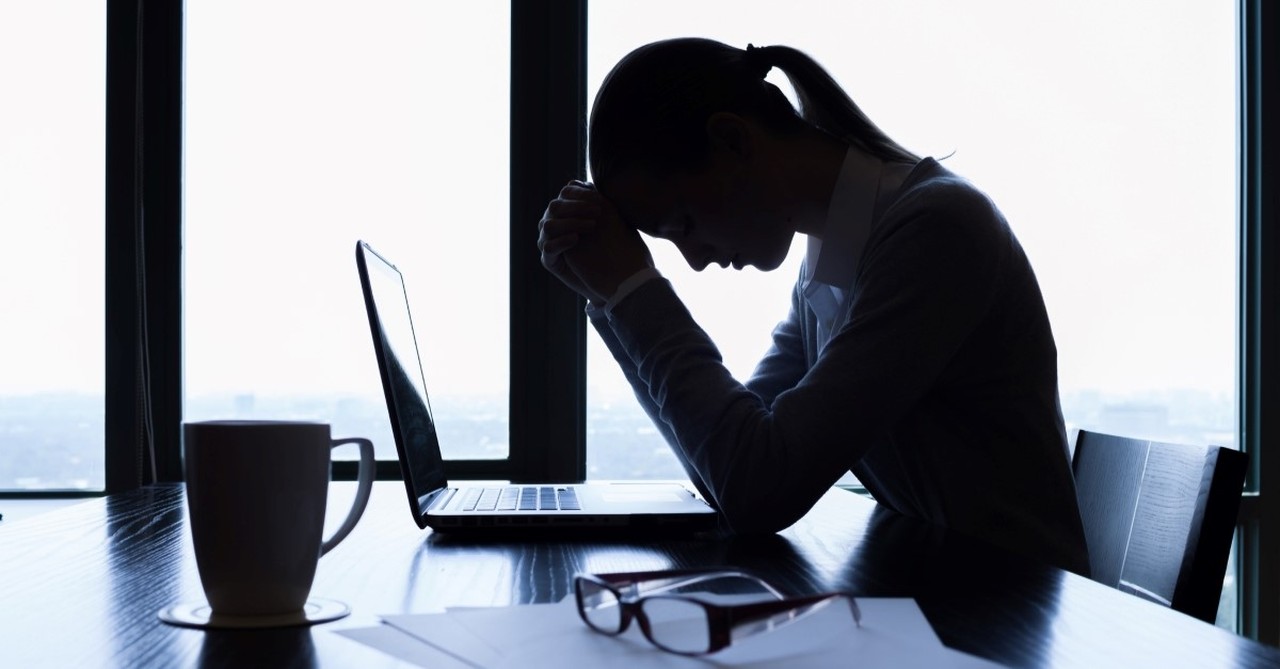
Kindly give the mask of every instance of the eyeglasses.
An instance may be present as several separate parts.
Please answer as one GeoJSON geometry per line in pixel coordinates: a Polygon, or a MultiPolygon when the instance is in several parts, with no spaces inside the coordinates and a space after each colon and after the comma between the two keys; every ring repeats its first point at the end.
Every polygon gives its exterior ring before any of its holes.
{"type": "Polygon", "coordinates": [[[729,570],[675,570],[631,573],[582,574],[575,576],[575,595],[579,615],[593,631],[612,636],[619,635],[627,629],[632,619],[637,621],[644,635],[652,644],[665,651],[692,656],[714,653],[744,638],[779,628],[837,602],[846,603],[856,624],[860,626],[861,614],[853,598],[843,593],[829,593],[799,597],[785,597],[765,581],[744,572],[729,570]],[[764,589],[775,600],[731,605],[713,604],[685,594],[661,594],[718,579],[745,579],[764,589]]]}

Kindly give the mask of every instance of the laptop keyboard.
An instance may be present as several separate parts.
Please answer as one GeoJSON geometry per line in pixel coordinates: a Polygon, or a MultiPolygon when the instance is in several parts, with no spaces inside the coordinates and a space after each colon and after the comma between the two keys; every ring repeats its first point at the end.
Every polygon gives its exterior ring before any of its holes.
{"type": "Polygon", "coordinates": [[[581,510],[574,488],[547,486],[508,486],[506,487],[480,488],[467,488],[459,508],[463,511],[534,511],[557,510],[581,510]]]}

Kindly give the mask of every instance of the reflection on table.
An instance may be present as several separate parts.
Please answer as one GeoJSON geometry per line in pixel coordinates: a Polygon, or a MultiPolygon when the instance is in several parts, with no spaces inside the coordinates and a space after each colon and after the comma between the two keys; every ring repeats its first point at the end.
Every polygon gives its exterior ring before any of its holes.
{"type": "MultiPolygon", "coordinates": [[[[378,652],[332,633],[332,629],[379,624],[379,614],[427,612],[450,606],[496,606],[557,601],[571,593],[573,573],[634,571],[701,566],[730,566],[751,570],[791,595],[841,589],[862,596],[914,597],[945,645],[1011,666],[1097,667],[1102,666],[1280,666],[1280,651],[1066,572],[1030,562],[983,543],[892,513],[855,494],[832,489],[803,520],[779,535],[747,538],[684,538],[659,541],[540,541],[460,539],[419,531],[410,518],[402,483],[378,482],[364,518],[347,540],[321,560],[312,594],[349,603],[354,613],[341,621],[311,628],[209,632],[165,626],[155,615],[165,605],[203,599],[186,526],[182,485],[161,485],[90,501],[0,526],[0,666],[153,667],[202,666],[384,667],[405,666],[378,652]]],[[[354,484],[335,483],[330,508],[341,509],[354,491],[354,484]]]]}

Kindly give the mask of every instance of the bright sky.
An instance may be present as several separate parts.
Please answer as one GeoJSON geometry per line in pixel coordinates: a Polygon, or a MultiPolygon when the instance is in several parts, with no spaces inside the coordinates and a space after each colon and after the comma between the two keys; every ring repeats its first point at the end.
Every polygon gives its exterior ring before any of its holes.
{"type": "MultiPolygon", "coordinates": [[[[1228,393],[1234,381],[1235,265],[1235,13],[1230,3],[1077,1],[1028,3],[1015,1],[803,2],[734,2],[730,13],[719,3],[615,0],[592,7],[589,56],[591,92],[614,62],[640,43],[681,35],[708,36],[736,46],[783,44],[803,49],[825,66],[876,123],[916,153],[938,157],[955,154],[944,163],[985,190],[1005,213],[1038,272],[1059,346],[1061,383],[1066,390],[1090,388],[1119,393],[1186,387],[1228,393]]],[[[772,323],[786,312],[786,293],[800,260],[794,250],[787,267],[745,285],[738,273],[713,269],[696,276],[674,255],[658,260],[725,352],[731,367],[745,375],[765,348],[772,323]]]]}
{"type": "MultiPolygon", "coordinates": [[[[1234,382],[1235,292],[1235,20],[1233,3],[1090,0],[1039,2],[693,2],[609,0],[590,7],[590,90],[626,51],[657,38],[699,34],[737,45],[787,44],[805,50],[826,66],[880,126],[915,152],[937,156],[988,193],[1003,210],[1037,268],[1057,337],[1063,388],[1123,393],[1174,387],[1229,392],[1234,382]]],[[[379,394],[353,258],[356,238],[367,239],[406,273],[433,392],[472,393],[507,389],[508,10],[506,2],[273,2],[187,1],[186,310],[188,392],[379,394]]],[[[100,391],[102,384],[102,3],[85,2],[95,10],[68,14],[40,3],[6,4],[0,12],[0,85],[12,103],[0,106],[0,218],[10,252],[0,267],[0,393],[52,390],[100,391]]],[[[776,273],[688,272],[671,253],[659,254],[660,265],[722,348],[732,369],[744,375],[763,350],[773,323],[784,314],[798,254],[776,273]]],[[[592,347],[590,383],[605,394],[623,391],[600,347],[592,347]]]]}

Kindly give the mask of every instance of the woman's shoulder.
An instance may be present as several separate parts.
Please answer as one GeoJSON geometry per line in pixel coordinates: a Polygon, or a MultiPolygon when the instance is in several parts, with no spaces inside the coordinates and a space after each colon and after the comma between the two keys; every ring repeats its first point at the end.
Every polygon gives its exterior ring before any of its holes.
{"type": "Polygon", "coordinates": [[[883,212],[877,226],[878,237],[883,241],[895,238],[905,241],[917,235],[924,234],[935,240],[944,239],[953,244],[976,244],[998,248],[1005,247],[1014,234],[1003,215],[989,197],[966,179],[947,169],[931,158],[923,158],[912,170],[902,184],[892,202],[883,212]]]}
{"type": "Polygon", "coordinates": [[[951,211],[962,209],[971,214],[986,213],[999,218],[999,212],[988,196],[967,180],[943,166],[935,159],[927,157],[920,160],[905,179],[895,203],[912,210],[927,209],[938,209],[951,211]]]}

